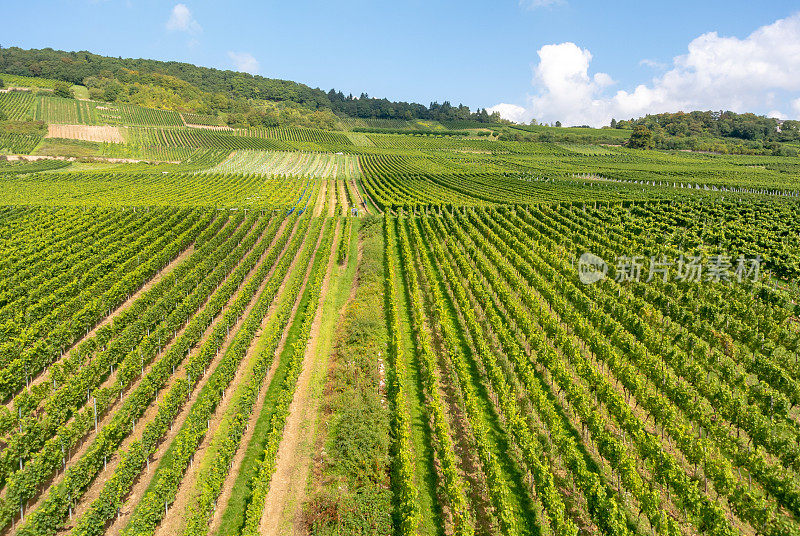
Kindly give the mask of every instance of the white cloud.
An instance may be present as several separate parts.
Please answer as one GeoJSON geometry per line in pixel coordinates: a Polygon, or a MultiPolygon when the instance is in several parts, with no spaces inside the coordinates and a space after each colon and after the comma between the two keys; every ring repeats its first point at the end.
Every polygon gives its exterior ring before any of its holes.
{"type": "Polygon", "coordinates": [[[519,0],[519,6],[526,9],[547,8],[566,4],[566,0],[519,0]]]}
{"type": "Polygon", "coordinates": [[[773,110],[765,114],[768,116],[767,117],[779,119],[783,120],[788,119],[788,116],[787,116],[778,110],[773,110]]]}
{"type": "Polygon", "coordinates": [[[795,117],[800,118],[800,98],[794,100],[791,104],[793,109],[795,113],[795,117]]]}
{"type": "Polygon", "coordinates": [[[258,61],[252,54],[244,52],[240,53],[229,51],[228,55],[234,66],[237,71],[245,72],[256,75],[259,70],[260,66],[258,61]]]}
{"type": "MultiPolygon", "coordinates": [[[[627,118],[653,113],[683,110],[725,109],[739,112],[781,108],[785,103],[775,102],[774,91],[800,92],[800,13],[758,29],[744,39],[733,37],[721,37],[715,32],[700,35],[688,45],[688,53],[674,58],[670,69],[647,84],[641,84],[631,91],[621,90],[610,96],[603,90],[613,82],[606,73],[588,74],[592,54],[572,43],[547,45],[538,50],[539,62],[534,69],[534,84],[540,92],[529,97],[524,113],[514,110],[515,115],[528,120],[533,117],[549,123],[559,119],[565,124],[590,124],[596,126],[607,124],[612,117],[627,118]]],[[[800,114],[800,98],[791,105],[800,114]]]]}
{"type": "Polygon", "coordinates": [[[644,66],[649,67],[653,69],[659,70],[663,70],[669,67],[665,64],[651,59],[642,59],[639,63],[640,66],[644,66]]]}
{"type": "Polygon", "coordinates": [[[527,110],[523,107],[518,105],[505,103],[501,103],[486,109],[489,114],[496,112],[500,113],[501,117],[519,123],[526,122],[527,110]]]}
{"type": "Polygon", "coordinates": [[[202,32],[202,28],[199,23],[195,20],[189,8],[185,4],[178,3],[172,9],[170,17],[167,22],[166,25],[167,30],[174,31],[181,31],[196,34],[202,32]]]}

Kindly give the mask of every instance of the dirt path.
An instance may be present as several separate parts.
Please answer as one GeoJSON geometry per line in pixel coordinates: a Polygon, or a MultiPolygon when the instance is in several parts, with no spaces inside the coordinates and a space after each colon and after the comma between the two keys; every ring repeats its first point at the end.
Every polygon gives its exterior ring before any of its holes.
{"type": "Polygon", "coordinates": [[[367,215],[370,214],[368,207],[358,188],[358,186],[355,179],[351,179],[352,187],[354,194],[357,199],[357,205],[359,208],[359,210],[363,210],[363,214],[367,215]]]}
{"type": "Polygon", "coordinates": [[[320,179],[320,183],[319,190],[317,194],[313,215],[317,217],[321,216],[324,206],[327,190],[327,179],[320,179]]]}
{"type": "MultiPolygon", "coordinates": [[[[69,357],[72,351],[85,341],[95,336],[98,330],[107,325],[132,305],[137,300],[170,273],[194,252],[194,244],[191,244],[181,253],[152,278],[145,283],[140,289],[133,294],[124,302],[103,319],[83,337],[74,343],[59,359],[55,361],[45,370],[30,382],[29,390],[51,378],[46,373],[53,364],[56,364],[69,357]]],[[[11,411],[14,409],[14,398],[4,405],[11,411]]]]}
{"type": "Polygon", "coordinates": [[[149,160],[139,159],[120,158],[95,156],[87,157],[72,157],[44,155],[21,155],[6,155],[7,161],[24,161],[33,162],[41,160],[57,160],[73,162],[81,161],[86,162],[124,163],[165,163],[178,164],[182,162],[178,161],[149,160]]]}
{"type": "Polygon", "coordinates": [[[328,206],[328,217],[334,217],[337,206],[336,195],[337,192],[336,187],[338,181],[334,178],[335,179],[330,179],[329,195],[328,206]]]}
{"type": "MultiPolygon", "coordinates": [[[[284,327],[281,339],[274,353],[275,357],[266,376],[253,411],[250,416],[247,430],[240,443],[239,447],[231,465],[231,469],[217,501],[217,508],[211,520],[208,534],[215,535],[221,528],[222,518],[232,495],[235,482],[245,458],[248,448],[256,429],[256,423],[264,406],[266,393],[279,365],[279,358],[285,348],[291,326],[291,322],[284,327]]],[[[295,317],[301,301],[302,295],[309,279],[313,262],[313,257],[309,262],[303,281],[290,314],[290,319],[295,317]]],[[[314,250],[315,256],[321,244],[322,234],[321,232],[314,250]]],[[[280,295],[284,294],[281,288],[280,295]]],[[[274,313],[270,311],[269,317],[274,313]]]]}
{"type": "MultiPolygon", "coordinates": [[[[275,471],[271,480],[259,532],[263,536],[274,536],[292,533],[297,534],[300,527],[300,515],[310,472],[322,398],[314,392],[312,381],[324,382],[330,355],[317,355],[325,300],[328,296],[332,272],[336,265],[335,256],[336,248],[331,248],[325,275],[321,289],[319,303],[309,336],[301,370],[277,454],[275,471]]],[[[342,231],[340,219],[334,237],[334,244],[338,243],[338,237],[342,231]]]]}
{"type": "Polygon", "coordinates": [[[350,204],[347,197],[345,185],[343,180],[341,181],[337,180],[336,183],[339,194],[339,198],[343,208],[344,215],[349,215],[350,209],[350,204]]]}

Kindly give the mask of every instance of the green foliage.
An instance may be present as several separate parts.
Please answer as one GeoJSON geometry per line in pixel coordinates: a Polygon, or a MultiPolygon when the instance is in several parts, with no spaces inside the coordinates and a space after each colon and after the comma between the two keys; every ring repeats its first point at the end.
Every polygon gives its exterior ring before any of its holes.
{"type": "Polygon", "coordinates": [[[57,82],[53,88],[53,92],[54,96],[64,98],[68,98],[72,99],[75,97],[72,88],[72,84],[65,82],[57,82]]]}
{"type": "Polygon", "coordinates": [[[183,63],[106,57],[84,52],[66,52],[49,49],[37,50],[24,50],[17,47],[0,49],[0,71],[27,76],[42,76],[88,87],[92,97],[114,102],[119,99],[144,106],[158,106],[176,110],[210,114],[217,111],[248,113],[251,101],[272,101],[296,103],[311,111],[324,109],[354,117],[399,119],[472,120],[484,123],[499,120],[499,116],[480,109],[473,113],[465,105],[453,106],[448,102],[433,103],[429,106],[371,98],[364,93],[358,99],[333,90],[327,93],[299,83],[256,76],[245,73],[205,68],[183,63]]]}
{"type": "Polygon", "coordinates": [[[654,145],[652,132],[644,125],[637,125],[630,137],[627,143],[627,147],[634,149],[651,149],[654,145]]]}

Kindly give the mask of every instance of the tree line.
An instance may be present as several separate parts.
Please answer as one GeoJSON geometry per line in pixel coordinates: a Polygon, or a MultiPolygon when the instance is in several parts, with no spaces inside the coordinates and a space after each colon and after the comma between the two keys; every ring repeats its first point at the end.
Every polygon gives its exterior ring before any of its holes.
{"type": "MultiPolygon", "coordinates": [[[[49,48],[28,50],[17,47],[0,48],[0,72],[25,76],[43,77],[88,86],[92,98],[112,102],[131,102],[147,106],[165,105],[171,109],[186,108],[202,113],[226,113],[237,114],[236,121],[263,119],[263,114],[258,113],[259,107],[252,104],[267,101],[291,103],[311,110],[329,111],[354,117],[390,119],[469,120],[484,122],[497,121],[499,116],[480,109],[474,113],[465,105],[452,106],[447,100],[441,104],[435,102],[427,106],[417,103],[397,102],[369,97],[365,92],[357,98],[332,89],[328,92],[292,81],[268,78],[241,72],[202,67],[180,62],[102,56],[85,51],[69,52],[49,48]],[[148,102],[137,102],[129,99],[137,95],[148,102]]],[[[271,123],[275,117],[269,116],[266,122],[271,123]]]]}

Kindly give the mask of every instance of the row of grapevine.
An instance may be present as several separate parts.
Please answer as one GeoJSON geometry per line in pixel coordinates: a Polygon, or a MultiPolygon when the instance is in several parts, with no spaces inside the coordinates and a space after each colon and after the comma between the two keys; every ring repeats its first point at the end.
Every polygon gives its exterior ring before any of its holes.
{"type": "MultiPolygon", "coordinates": [[[[185,358],[185,346],[171,347],[168,352],[161,352],[226,274],[217,267],[250,230],[253,221],[231,234],[239,225],[234,221],[191,260],[141,298],[125,317],[121,317],[119,329],[109,330],[82,344],[81,350],[91,359],[86,363],[77,355],[57,371],[61,385],[43,403],[46,419],[32,421],[24,427],[20,424],[20,433],[25,435],[14,450],[31,448],[32,444],[43,444],[8,482],[3,511],[6,515],[14,513],[14,502],[23,505],[36,494],[38,486],[66,463],[68,453],[88,435],[96,435],[98,430],[92,426],[94,420],[109,411],[111,420],[92,441],[92,449],[70,468],[74,477],[91,480],[98,463],[105,464],[105,458],[125,436],[121,431],[130,431],[131,422],[144,411],[158,389],[157,381],[166,381],[168,363],[185,358]],[[157,356],[159,360],[152,367],[148,366],[157,356]],[[145,374],[145,365],[152,369],[145,374]]],[[[247,249],[259,235],[251,232],[251,237],[239,246],[247,249]]],[[[49,499],[65,506],[60,495],[51,495],[49,499]]]]}
{"type": "Polygon", "coordinates": [[[389,364],[389,395],[393,417],[392,428],[394,442],[393,447],[393,484],[397,507],[398,531],[401,536],[410,536],[416,534],[420,514],[417,499],[410,432],[410,417],[408,413],[406,400],[408,389],[405,380],[407,374],[405,370],[405,353],[402,340],[400,319],[396,293],[399,288],[395,269],[397,261],[394,257],[394,249],[390,224],[390,218],[384,218],[383,233],[384,238],[385,288],[387,315],[387,331],[389,335],[388,350],[389,364]]]}
{"type": "Polygon", "coordinates": [[[258,271],[249,282],[235,304],[226,308],[225,316],[237,320],[243,317],[243,322],[215,369],[211,371],[207,384],[194,402],[184,423],[173,442],[173,455],[168,464],[160,465],[153,485],[139,502],[123,534],[143,534],[152,533],[166,511],[165,506],[172,502],[185,472],[197,448],[208,430],[208,422],[233,378],[256,332],[268,310],[295,254],[307,237],[308,218],[303,218],[300,227],[290,243],[290,249],[283,254],[269,280],[265,280],[271,269],[271,264],[262,264],[258,271]],[[243,316],[252,300],[253,304],[249,314],[243,316]],[[259,288],[266,283],[265,289],[259,288]]]}
{"type": "MultiPolygon", "coordinates": [[[[602,336],[600,339],[597,339],[597,335],[594,336],[594,338],[588,339],[584,339],[587,340],[595,341],[598,340],[602,340],[602,336]]],[[[598,349],[598,355],[609,355],[606,353],[600,353],[598,349]]],[[[657,348],[653,348],[650,350],[657,350],[657,348]]],[[[587,335],[582,335],[582,337],[587,337],[587,335]]],[[[608,325],[607,320],[606,323],[603,325],[608,325]]],[[[655,414],[659,415],[662,413],[657,413],[655,414]]],[[[582,308],[582,310],[585,310],[585,308],[582,308]]],[[[674,421],[674,416],[672,420],[674,421]]],[[[666,386],[663,384],[662,384],[662,385],[666,386]]],[[[636,390],[632,391],[635,392],[635,391],[636,390]]],[[[625,377],[624,375],[623,377],[625,377]]],[[[661,383],[660,381],[659,383],[661,383]]],[[[667,422],[669,422],[668,420],[667,422]]],[[[498,230],[499,232],[499,229],[498,230]]],[[[712,474],[713,476],[713,473],[712,474]]]]}
{"type": "Polygon", "coordinates": [[[216,126],[222,126],[221,119],[215,116],[183,112],[180,115],[185,123],[191,125],[216,126]]]}
{"type": "Polygon", "coordinates": [[[68,171],[38,175],[34,177],[16,176],[5,178],[0,193],[0,204],[44,206],[89,206],[98,205],[123,208],[132,207],[224,207],[234,209],[270,209],[294,205],[309,179],[305,177],[272,177],[260,175],[186,173],[181,171],[154,173],[142,170],[128,173],[118,171],[72,172],[68,171]]]}
{"type": "Polygon", "coordinates": [[[407,286],[406,291],[409,299],[413,335],[418,341],[416,348],[425,393],[432,419],[434,449],[441,464],[441,484],[445,491],[445,495],[452,513],[454,534],[461,535],[474,533],[474,520],[465,494],[463,478],[459,473],[457,461],[453,449],[453,441],[449,422],[444,410],[440,384],[436,374],[437,366],[432,350],[431,335],[425,327],[425,314],[422,303],[422,296],[416,273],[412,252],[405,228],[397,222],[397,235],[399,239],[400,259],[406,278],[407,286]]]}
{"type": "Polygon", "coordinates": [[[98,119],[95,107],[95,103],[88,101],[83,101],[52,96],[41,96],[37,98],[34,113],[34,119],[47,123],[81,125],[94,125],[98,124],[98,119]]]}
{"type": "Polygon", "coordinates": [[[352,143],[348,137],[341,133],[308,128],[292,127],[275,128],[246,130],[235,130],[236,136],[252,137],[268,139],[273,139],[290,142],[309,142],[324,145],[350,146],[352,143]]]}
{"type": "Polygon", "coordinates": [[[254,233],[231,252],[221,270],[217,269],[210,279],[220,285],[208,301],[206,306],[193,318],[171,351],[175,357],[165,363],[182,367],[177,379],[172,381],[168,394],[163,397],[158,409],[158,415],[143,431],[140,439],[132,443],[128,450],[123,453],[111,477],[103,485],[98,497],[90,506],[86,514],[77,521],[75,534],[100,534],[108,521],[118,512],[131,488],[161,443],[188,399],[206,383],[204,371],[213,361],[229,335],[229,327],[246,306],[254,284],[260,284],[253,273],[259,262],[271,266],[287,242],[288,234],[284,233],[277,237],[279,219],[275,219],[265,234],[254,233]],[[187,354],[188,362],[181,364],[182,356],[187,354]],[[268,250],[269,258],[260,261],[268,250]],[[226,309],[231,304],[235,309],[226,309]]]}
{"type": "Polygon", "coordinates": [[[238,173],[254,173],[276,175],[310,176],[324,178],[342,178],[347,179],[360,176],[358,161],[356,156],[319,153],[261,151],[246,150],[232,152],[227,159],[207,172],[238,173]]]}
{"type": "MultiPolygon", "coordinates": [[[[217,304],[210,308],[206,307],[201,314],[193,316],[214,289],[224,281],[228,297],[242,280],[226,280],[227,274],[240,262],[241,256],[228,256],[231,251],[240,255],[258,243],[262,244],[248,256],[249,262],[254,263],[267,246],[260,240],[268,222],[264,220],[246,240],[235,246],[242,238],[229,240],[221,256],[212,255],[202,268],[207,270],[226,258],[226,265],[214,267],[214,277],[209,277],[200,285],[194,284],[194,289],[176,310],[173,318],[168,318],[167,332],[152,333],[141,340],[140,349],[146,358],[143,362],[136,351],[129,352],[120,366],[115,385],[111,389],[111,395],[120,393],[121,405],[96,435],[86,453],[68,467],[59,485],[51,488],[43,504],[32,513],[22,528],[35,532],[44,524],[51,524],[65,517],[93,479],[95,474],[104,467],[106,458],[117,449],[121,441],[135,430],[136,423],[174,373],[174,369],[188,357],[189,349],[197,343],[215,316],[219,314],[227,299],[223,296],[210,302],[217,304]],[[161,352],[161,344],[174,337],[182,325],[186,327],[165,352],[161,352]],[[125,398],[121,396],[126,386],[140,374],[140,366],[142,376],[125,398]],[[145,372],[144,364],[157,357],[145,372]]],[[[202,378],[203,367],[194,355],[187,365],[187,377],[202,378]]],[[[242,279],[252,266],[241,265],[237,272],[242,279]]],[[[246,233],[251,227],[247,225],[241,230],[246,233]]],[[[273,233],[277,225],[272,225],[273,233]]]]}
{"type": "MultiPolygon", "coordinates": [[[[474,296],[472,305],[466,298],[463,289],[458,302],[464,311],[479,304],[489,321],[489,325],[500,341],[507,357],[518,372],[519,378],[507,378],[511,384],[518,380],[524,387],[525,392],[548,429],[547,433],[572,474],[578,486],[585,494],[589,513],[602,531],[614,534],[626,532],[626,521],[616,501],[604,486],[603,479],[589,468],[570,434],[571,425],[560,418],[558,409],[552,406],[544,389],[525,357],[525,350],[514,338],[502,319],[502,312],[493,305],[492,299],[478,277],[467,275],[473,272],[487,276],[486,281],[496,282],[496,277],[487,266],[478,266],[477,272],[461,251],[449,245],[451,249],[450,254],[454,262],[445,270],[454,288],[460,289],[461,285],[455,273],[460,273],[461,280],[468,281],[468,291],[474,296]]],[[[435,244],[434,249],[445,267],[449,264],[443,252],[435,244]]],[[[424,225],[427,231],[429,240],[439,240],[425,220],[424,225]]],[[[440,233],[450,233],[443,229],[438,219],[433,219],[440,233]]],[[[471,331],[481,338],[477,325],[473,322],[471,331]]],[[[508,294],[495,287],[498,295],[508,299],[508,294]]],[[[504,299],[504,306],[513,307],[514,303],[504,299]]],[[[496,365],[491,365],[489,370],[495,370],[496,365]]],[[[496,380],[502,384],[499,374],[496,380]]],[[[556,504],[556,498],[549,499],[556,504]]],[[[469,316],[475,313],[465,312],[469,316]]]]}
{"type": "MultiPolygon", "coordinates": [[[[264,450],[258,463],[256,473],[247,485],[252,491],[252,497],[246,509],[244,523],[241,532],[242,536],[257,536],[260,532],[260,525],[269,486],[274,471],[278,448],[286,422],[305,354],[312,323],[318,307],[322,286],[328,267],[329,252],[332,246],[336,224],[328,225],[329,218],[325,218],[327,229],[322,231],[321,239],[314,258],[308,281],[308,286],[305,291],[308,295],[305,308],[298,312],[295,322],[300,322],[299,332],[288,357],[288,370],[281,385],[280,393],[274,403],[264,450]]],[[[338,217],[332,221],[339,222],[338,217]]]]}
{"type": "Polygon", "coordinates": [[[3,130],[0,130],[0,151],[15,154],[29,154],[33,153],[37,146],[41,143],[44,136],[44,132],[40,132],[36,134],[20,134],[3,130]]]}

